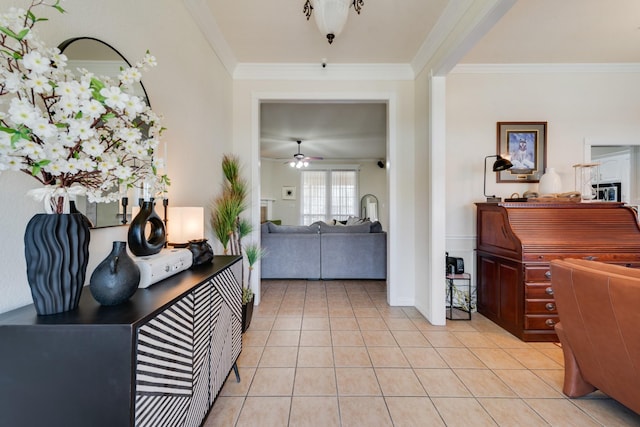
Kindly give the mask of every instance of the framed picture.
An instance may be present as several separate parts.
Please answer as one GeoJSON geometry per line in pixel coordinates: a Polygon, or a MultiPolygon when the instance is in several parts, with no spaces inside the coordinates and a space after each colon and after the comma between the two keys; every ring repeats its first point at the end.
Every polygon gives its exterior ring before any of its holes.
{"type": "Polygon", "coordinates": [[[547,122],[497,122],[497,153],[510,160],[514,166],[510,169],[497,173],[497,182],[525,182],[532,183],[537,182],[544,173],[546,165],[546,150],[547,122]]]}
{"type": "Polygon", "coordinates": [[[296,200],[296,187],[294,186],[283,186],[282,189],[282,199],[287,200],[296,200]]]}
{"type": "Polygon", "coordinates": [[[603,201],[616,202],[621,202],[621,183],[617,182],[616,183],[596,184],[591,185],[597,192],[597,200],[603,201]]]}

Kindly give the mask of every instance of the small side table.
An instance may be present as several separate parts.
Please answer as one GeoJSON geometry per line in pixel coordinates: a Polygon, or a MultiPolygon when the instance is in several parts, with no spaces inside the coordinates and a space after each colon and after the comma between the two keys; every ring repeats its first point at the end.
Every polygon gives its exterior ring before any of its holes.
{"type": "Polygon", "coordinates": [[[448,273],[446,276],[447,283],[446,308],[446,318],[449,320],[471,320],[471,276],[469,273],[453,274],[448,273]],[[466,314],[466,316],[455,315],[456,312],[466,314]]]}

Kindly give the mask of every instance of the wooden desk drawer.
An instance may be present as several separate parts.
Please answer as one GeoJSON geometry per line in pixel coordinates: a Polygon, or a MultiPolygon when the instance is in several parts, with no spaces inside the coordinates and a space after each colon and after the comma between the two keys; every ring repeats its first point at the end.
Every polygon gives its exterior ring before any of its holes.
{"type": "Polygon", "coordinates": [[[555,324],[559,322],[559,315],[525,315],[525,329],[551,330],[553,330],[555,324]]]}
{"type": "Polygon", "coordinates": [[[542,265],[544,266],[528,267],[530,266],[525,267],[525,282],[539,282],[550,281],[550,269],[549,265],[542,265]]]}
{"type": "Polygon", "coordinates": [[[555,303],[553,300],[545,299],[540,300],[532,299],[527,299],[525,303],[525,314],[557,314],[557,311],[555,303]]]}
{"type": "Polygon", "coordinates": [[[525,283],[525,299],[553,299],[553,291],[551,283],[525,283]]]}

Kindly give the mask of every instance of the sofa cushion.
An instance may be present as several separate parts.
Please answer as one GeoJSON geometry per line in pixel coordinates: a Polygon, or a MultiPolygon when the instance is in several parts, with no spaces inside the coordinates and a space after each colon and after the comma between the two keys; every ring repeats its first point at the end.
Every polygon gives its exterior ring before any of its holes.
{"type": "Polygon", "coordinates": [[[272,223],[268,223],[268,228],[270,233],[298,233],[309,234],[318,233],[318,227],[313,225],[308,226],[288,225],[283,225],[279,226],[272,223]]]}
{"type": "Polygon", "coordinates": [[[350,226],[351,225],[356,225],[364,223],[366,220],[364,219],[352,216],[350,216],[347,218],[346,225],[350,226]]]}
{"type": "Polygon", "coordinates": [[[379,221],[375,221],[371,223],[370,230],[371,233],[381,233],[383,230],[382,225],[379,221]]]}
{"type": "Polygon", "coordinates": [[[360,224],[356,225],[338,226],[329,225],[325,223],[320,223],[320,233],[370,233],[371,226],[370,222],[360,224]]]}

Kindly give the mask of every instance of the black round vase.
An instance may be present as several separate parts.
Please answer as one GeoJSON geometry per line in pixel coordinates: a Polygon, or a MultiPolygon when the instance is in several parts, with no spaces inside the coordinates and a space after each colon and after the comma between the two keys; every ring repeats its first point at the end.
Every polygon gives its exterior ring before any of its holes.
{"type": "Polygon", "coordinates": [[[114,241],[112,251],[96,268],[92,274],[90,280],[90,290],[95,300],[102,305],[109,306],[121,304],[129,299],[137,290],[140,280],[140,272],[138,267],[127,253],[126,248],[126,242],[122,241],[114,241]]]}
{"type": "Polygon", "coordinates": [[[137,256],[146,256],[158,253],[163,247],[165,243],[166,235],[164,224],[154,209],[154,204],[153,199],[150,201],[144,201],[139,212],[130,224],[128,232],[128,244],[132,253],[137,256]],[[148,223],[150,227],[149,237],[146,236],[146,227],[148,223]]]}
{"type": "Polygon", "coordinates": [[[69,214],[36,214],[28,223],[24,234],[25,257],[27,268],[27,276],[37,314],[42,315],[55,314],[75,309],[78,305],[85,279],[89,253],[90,232],[88,219],[84,215],[77,213],[69,214]]]}
{"type": "Polygon", "coordinates": [[[196,267],[200,265],[207,264],[212,262],[214,256],[212,247],[208,244],[207,239],[198,239],[196,240],[189,240],[188,247],[192,254],[192,267],[196,267]]]}

